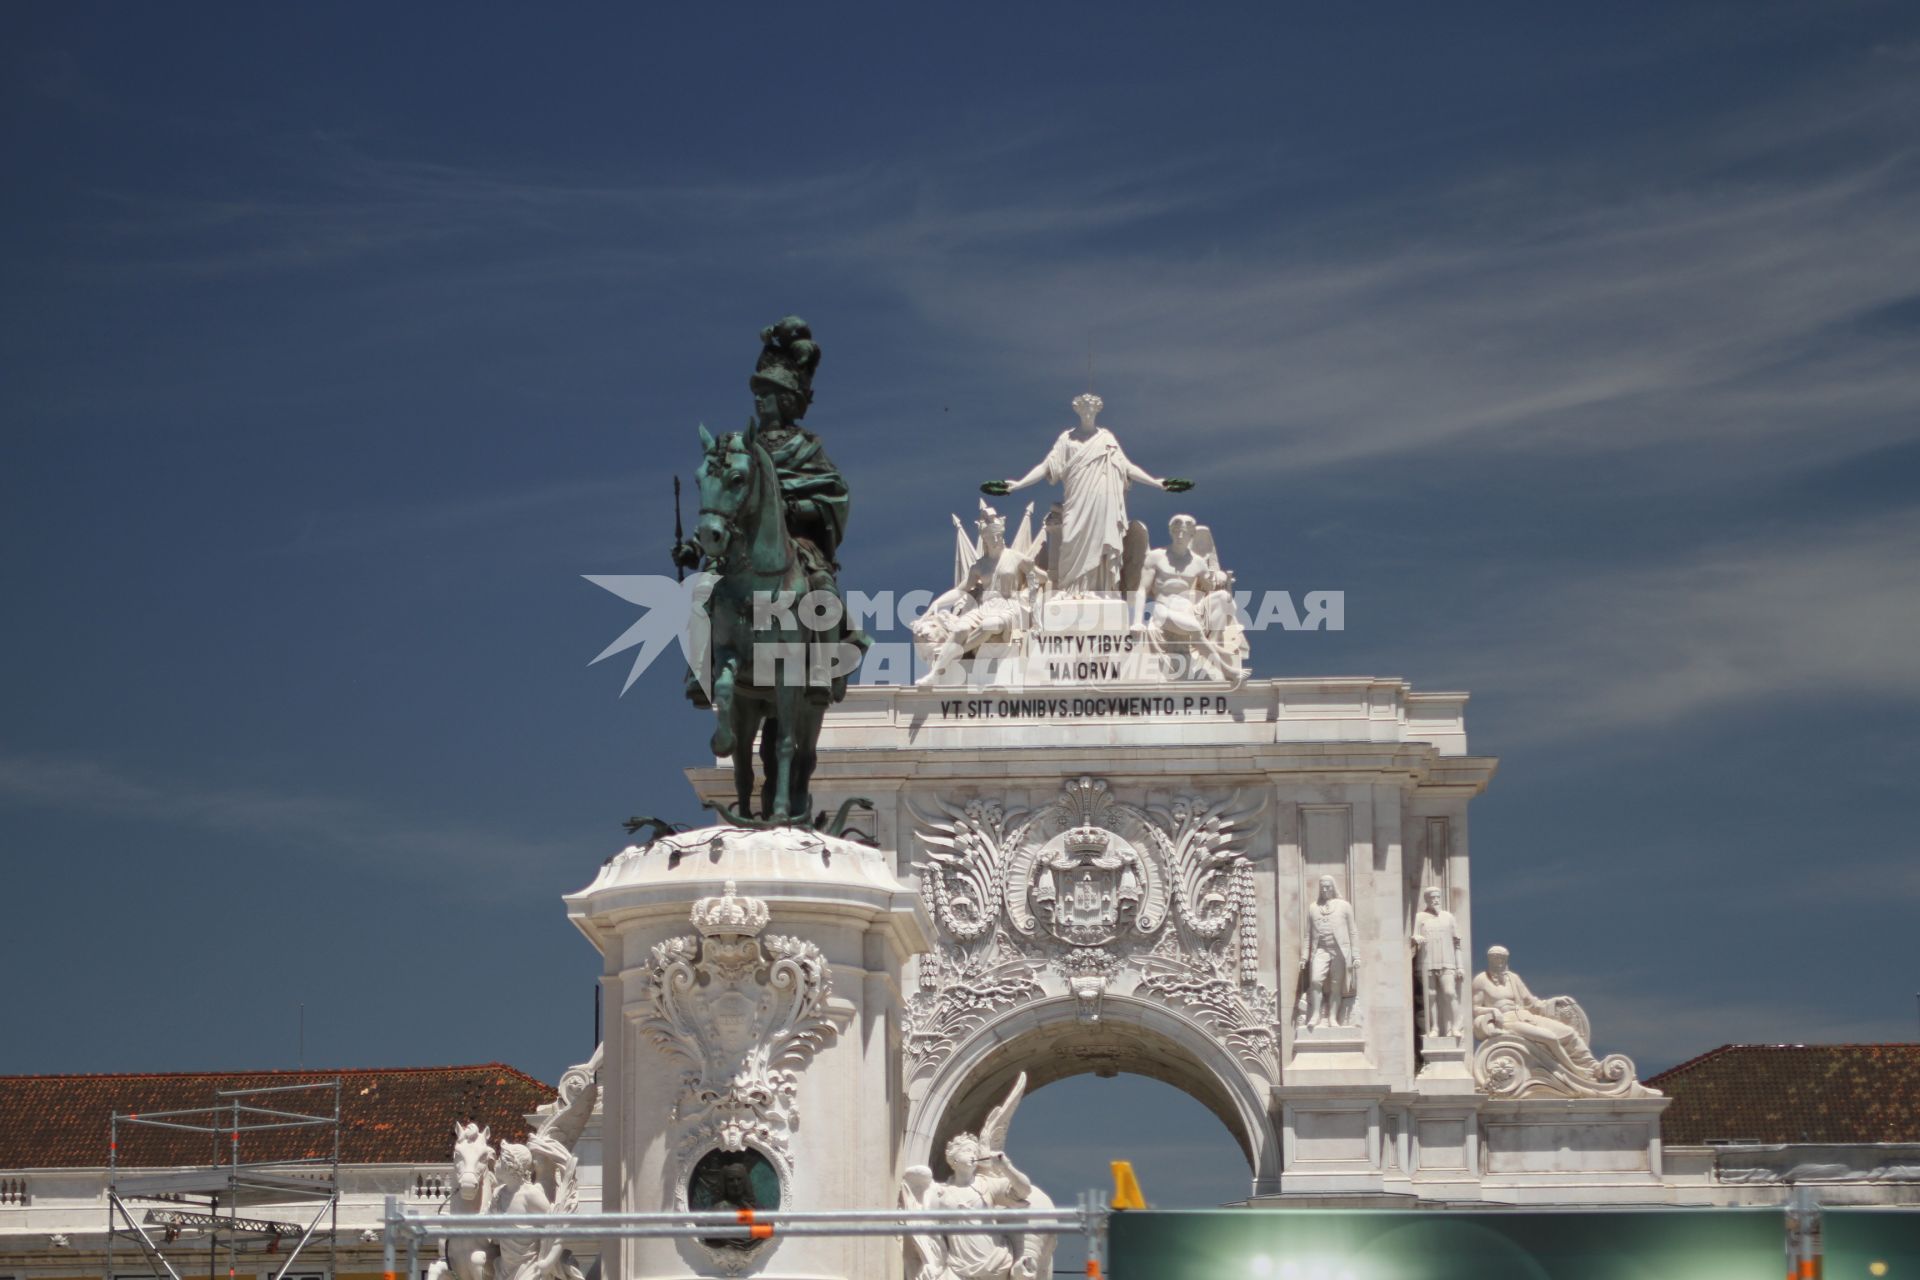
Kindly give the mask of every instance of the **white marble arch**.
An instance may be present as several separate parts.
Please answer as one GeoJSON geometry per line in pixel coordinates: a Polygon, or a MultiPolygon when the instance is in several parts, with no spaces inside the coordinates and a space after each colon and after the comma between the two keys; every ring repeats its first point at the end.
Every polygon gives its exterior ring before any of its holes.
{"type": "MultiPolygon", "coordinates": [[[[1028,1074],[1030,1090],[1077,1075],[1128,1072],[1167,1082],[1207,1106],[1234,1136],[1249,1163],[1251,1194],[1272,1194],[1280,1189],[1282,1145],[1268,1113],[1267,1087],[1250,1077],[1216,1034],[1172,1006],[1131,996],[1105,995],[1097,1021],[1085,1018],[1083,1005],[1072,993],[1036,999],[998,1014],[974,1030],[938,1068],[924,1091],[910,1102],[902,1164],[941,1167],[946,1141],[957,1132],[975,1130],[1021,1072],[1028,1074]]],[[[1125,1158],[1125,1141],[1115,1143],[1114,1158],[1125,1158]]]]}

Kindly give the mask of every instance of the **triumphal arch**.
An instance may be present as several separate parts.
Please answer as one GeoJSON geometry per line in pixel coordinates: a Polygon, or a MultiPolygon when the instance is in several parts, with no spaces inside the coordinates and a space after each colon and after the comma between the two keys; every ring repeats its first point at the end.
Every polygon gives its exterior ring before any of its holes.
{"type": "MultiPolygon", "coordinates": [[[[1392,677],[1261,678],[1247,671],[1246,602],[1206,525],[1162,497],[1164,539],[1125,510],[1127,485],[1178,488],[1131,463],[1084,396],[1073,405],[1083,420],[1025,480],[986,485],[990,495],[1052,479],[1065,491],[1046,517],[984,502],[957,525],[954,581],[913,628],[920,651],[916,684],[854,685],[824,719],[812,781],[815,808],[871,801],[854,823],[917,895],[932,924],[929,950],[907,962],[888,1050],[897,1057],[902,1165],[940,1168],[950,1136],[974,1129],[1022,1074],[1031,1088],[1078,1073],[1134,1072],[1174,1084],[1210,1108],[1236,1137],[1249,1163],[1249,1195],[1404,1193],[1439,1199],[1599,1197],[1659,1182],[1658,1099],[1638,1084],[1625,1058],[1593,1058],[1585,1016],[1570,998],[1512,1000],[1496,1011],[1501,986],[1475,974],[1468,807],[1494,777],[1496,761],[1469,750],[1463,692],[1422,691],[1392,677]]],[[[723,804],[733,792],[731,770],[699,767],[688,772],[703,801],[723,804]]]]}
{"type": "MultiPolygon", "coordinates": [[[[1238,581],[1183,480],[1158,477],[1128,456],[1090,393],[1071,403],[1077,419],[1025,475],[984,482],[977,510],[956,514],[951,576],[929,565],[928,605],[902,640],[871,636],[835,606],[850,487],[805,416],[821,354],[809,326],[794,316],[764,330],[746,430],[700,436],[698,523],[673,549],[689,593],[687,696],[713,711],[712,756],[687,774],[716,823],[690,830],[655,819],[566,902],[570,919],[602,954],[606,1035],[579,1075],[597,1087],[591,1125],[552,1122],[512,1159],[541,1177],[513,1184],[525,1201],[579,1199],[566,1170],[598,1164],[601,1208],[626,1213],[909,1210],[906,1243],[869,1236],[650,1237],[609,1242],[601,1272],[628,1280],[700,1275],[897,1276],[1005,1280],[1047,1273],[1051,1241],[987,1213],[1045,1215],[1052,1201],[1018,1168],[1016,1110],[1027,1091],[1074,1074],[1134,1072],[1174,1084],[1213,1110],[1242,1146],[1252,1204],[1282,1196],[1509,1203],[1655,1199],[1661,1187],[1660,1108],[1623,1056],[1598,1057],[1577,1001],[1532,993],[1498,947],[1476,975],[1468,811],[1496,769],[1468,746],[1465,693],[1421,691],[1396,678],[1266,678],[1249,671],[1248,629],[1270,614],[1238,581]],[[1014,505],[1044,485],[1058,500],[1014,505]]],[[[565,1251],[542,1246],[514,1280],[563,1280],[565,1251]]]]}
{"type": "MultiPolygon", "coordinates": [[[[1456,922],[1462,958],[1472,954],[1467,805],[1490,781],[1496,762],[1467,753],[1463,694],[1419,693],[1397,679],[1251,679],[1231,688],[1166,687],[1094,692],[1059,683],[1015,692],[857,687],[826,723],[814,789],[827,808],[854,794],[876,802],[871,835],[923,897],[935,926],[934,948],[911,964],[898,1036],[906,1113],[905,1164],[935,1163],[949,1133],[974,1127],[1020,1071],[1037,1084],[1085,1072],[1131,1071],[1174,1084],[1209,1106],[1237,1138],[1251,1166],[1249,1190],[1380,1190],[1395,1182],[1480,1182],[1479,1119],[1489,1100],[1471,1077],[1471,1029],[1462,1023],[1451,1036],[1419,1034],[1413,937],[1422,889],[1436,885],[1456,922]],[[1321,878],[1329,876],[1354,925],[1337,987],[1311,1023],[1312,920],[1321,878]]],[[[724,793],[724,772],[696,771],[702,792],[724,793]]],[[[1644,1155],[1654,1112],[1638,1122],[1637,1145],[1644,1155]]]]}

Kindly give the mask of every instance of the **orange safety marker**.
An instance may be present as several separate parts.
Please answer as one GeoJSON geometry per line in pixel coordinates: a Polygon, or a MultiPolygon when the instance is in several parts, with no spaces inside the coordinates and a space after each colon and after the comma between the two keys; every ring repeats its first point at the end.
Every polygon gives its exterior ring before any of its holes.
{"type": "Polygon", "coordinates": [[[1097,1259],[1089,1258],[1086,1264],[1086,1275],[1097,1280],[1101,1273],[1100,1265],[1097,1259]]]}
{"type": "Polygon", "coordinates": [[[758,1240],[770,1239],[774,1233],[773,1224],[756,1222],[754,1210],[745,1208],[737,1210],[737,1220],[750,1227],[750,1238],[758,1240]]]}

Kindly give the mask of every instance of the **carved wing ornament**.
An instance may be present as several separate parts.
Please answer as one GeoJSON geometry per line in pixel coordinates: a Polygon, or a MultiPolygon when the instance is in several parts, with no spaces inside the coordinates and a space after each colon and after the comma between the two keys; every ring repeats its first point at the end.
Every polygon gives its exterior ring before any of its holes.
{"type": "Polygon", "coordinates": [[[678,1056],[696,1073],[705,1065],[698,1029],[689,1016],[687,998],[697,986],[697,976],[691,962],[698,951],[698,941],[691,936],[671,938],[655,945],[651,951],[651,981],[647,1010],[639,1024],[657,1046],[678,1056]]]}
{"type": "Polygon", "coordinates": [[[1591,1022],[1584,1010],[1571,995],[1549,997],[1545,1002],[1549,1007],[1553,1016],[1573,1027],[1584,1042],[1592,1043],[1592,1031],[1591,1022]]]}
{"type": "Polygon", "coordinates": [[[1201,799],[1183,798],[1166,807],[1149,810],[1158,821],[1148,826],[1173,871],[1175,907],[1185,928],[1200,938],[1211,940],[1221,937],[1234,925],[1241,906],[1240,895],[1234,882],[1237,871],[1256,857],[1245,850],[1245,840],[1265,810],[1264,798],[1249,807],[1230,807],[1233,799],[1213,805],[1201,799]]]}
{"type": "Polygon", "coordinates": [[[1002,875],[1007,847],[1023,845],[1029,823],[1026,810],[1006,810],[996,801],[975,799],[959,806],[935,799],[936,813],[912,809],[921,826],[920,840],[926,860],[922,867],[923,887],[940,927],[957,942],[972,943],[990,937],[1002,905],[1002,875]]]}

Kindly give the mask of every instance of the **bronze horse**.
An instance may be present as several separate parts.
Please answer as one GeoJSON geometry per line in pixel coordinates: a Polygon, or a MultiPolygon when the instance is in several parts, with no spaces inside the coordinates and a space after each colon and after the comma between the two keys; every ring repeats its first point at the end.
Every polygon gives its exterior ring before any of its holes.
{"type": "Polygon", "coordinates": [[[810,587],[795,542],[787,530],[778,474],[770,456],[749,431],[713,437],[703,425],[700,432],[705,455],[697,477],[701,504],[694,539],[718,577],[707,603],[711,641],[711,703],[717,722],[710,742],[716,756],[732,757],[739,810],[714,806],[723,818],[740,826],[809,825],[810,779],[829,688],[824,680],[809,683],[820,649],[840,639],[809,630],[798,619],[793,605],[810,587]],[[752,818],[753,741],[760,734],[763,780],[760,822],[752,818]],[[776,599],[786,607],[767,608],[776,599]]]}

